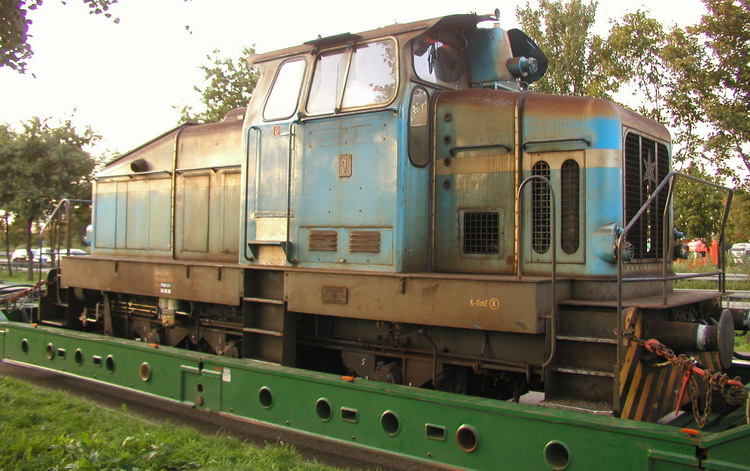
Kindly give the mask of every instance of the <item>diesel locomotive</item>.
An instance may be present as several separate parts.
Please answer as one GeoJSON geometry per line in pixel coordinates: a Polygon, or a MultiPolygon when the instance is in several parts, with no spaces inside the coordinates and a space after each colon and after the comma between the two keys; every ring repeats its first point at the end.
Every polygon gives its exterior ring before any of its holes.
{"type": "MultiPolygon", "coordinates": [[[[748,312],[721,309],[721,291],[674,291],[672,261],[682,248],[671,214],[672,184],[681,176],[671,171],[671,137],[663,125],[602,99],[535,93],[532,84],[544,75],[548,58],[524,32],[499,28],[496,16],[465,14],[315,39],[298,46],[254,56],[250,62],[262,72],[248,107],[232,111],[219,123],[182,125],[113,160],[94,177],[92,256],[63,258],[60,270],[51,272],[38,323],[227,356],[404,385],[506,400],[537,390],[544,394],[540,405],[654,422],[678,408],[711,401],[710,385],[679,395],[685,372],[651,352],[643,339],[652,338],[706,370],[722,372],[731,368],[734,330],[750,328],[748,312]]],[[[734,408],[715,397],[713,411],[734,408]]]]}

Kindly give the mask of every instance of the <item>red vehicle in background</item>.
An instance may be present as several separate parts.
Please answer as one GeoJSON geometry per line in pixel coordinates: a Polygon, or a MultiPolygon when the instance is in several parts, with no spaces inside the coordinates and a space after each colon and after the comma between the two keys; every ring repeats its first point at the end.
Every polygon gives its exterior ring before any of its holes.
{"type": "Polygon", "coordinates": [[[700,257],[702,258],[707,256],[709,250],[707,246],[702,239],[696,238],[687,244],[691,253],[695,253],[696,257],[700,257]]]}

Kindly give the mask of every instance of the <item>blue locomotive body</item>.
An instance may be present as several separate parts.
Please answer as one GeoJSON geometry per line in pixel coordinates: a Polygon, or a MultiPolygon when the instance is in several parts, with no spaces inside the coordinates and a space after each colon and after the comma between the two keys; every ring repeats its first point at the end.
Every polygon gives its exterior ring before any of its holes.
{"type": "Polygon", "coordinates": [[[94,256],[63,260],[61,284],[69,294],[63,310],[49,305],[41,321],[147,341],[325,371],[345,371],[372,379],[501,398],[518,397],[529,388],[543,390],[546,405],[601,412],[654,422],[674,406],[670,387],[642,397],[640,392],[657,379],[674,383],[682,376],[676,369],[666,380],[640,360],[642,350],[622,338],[624,328],[656,335],[678,324],[687,332],[677,348],[698,355],[705,364],[726,368],[732,362],[727,333],[748,323],[746,314],[723,312],[713,303],[720,293],[673,293],[669,282],[674,241],[668,194],[659,186],[670,174],[671,137],[663,126],[602,99],[556,96],[530,92],[527,85],[543,76],[547,59],[523,32],[483,26],[492,17],[459,15],[326,38],[252,58],[262,74],[248,107],[231,113],[220,123],[181,126],[110,163],[97,177],[94,193],[94,256]],[[720,325],[701,330],[713,318],[720,325]]]}

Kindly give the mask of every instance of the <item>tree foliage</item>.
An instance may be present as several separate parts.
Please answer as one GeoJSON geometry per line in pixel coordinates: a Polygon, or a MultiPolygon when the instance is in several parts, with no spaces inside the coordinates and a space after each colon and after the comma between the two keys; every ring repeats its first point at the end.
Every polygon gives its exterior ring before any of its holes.
{"type": "MultiPolygon", "coordinates": [[[[678,180],[675,186],[674,211],[674,226],[679,230],[685,232],[687,239],[700,238],[708,240],[719,234],[721,218],[723,214],[727,196],[727,191],[696,182],[683,177],[678,180]]],[[[708,181],[717,182],[716,177],[709,174],[696,163],[691,163],[682,171],[688,175],[708,181]]]]}
{"type": "Polygon", "coordinates": [[[643,11],[625,14],[622,19],[612,21],[610,31],[603,48],[607,66],[606,69],[618,83],[620,88],[629,89],[635,103],[632,107],[639,113],[657,121],[663,121],[666,117],[666,98],[670,76],[662,58],[662,52],[667,44],[663,25],[643,11]]]}
{"type": "MultiPolygon", "coordinates": [[[[21,73],[26,71],[27,60],[34,55],[29,41],[31,36],[27,33],[32,22],[28,17],[29,11],[35,10],[42,6],[44,0],[0,0],[0,67],[6,66],[21,73]]],[[[108,18],[113,18],[116,23],[120,21],[113,17],[109,11],[110,6],[114,4],[119,0],[80,0],[84,5],[88,6],[90,14],[102,15],[108,18]]],[[[67,2],[61,0],[64,5],[67,2]]]]}
{"type": "Polygon", "coordinates": [[[214,50],[212,54],[206,56],[209,64],[199,67],[204,73],[204,84],[200,86],[193,86],[194,90],[199,93],[203,110],[199,112],[195,111],[192,106],[185,106],[180,110],[182,121],[203,122],[213,122],[221,120],[227,113],[233,109],[247,106],[259,77],[259,72],[249,64],[248,59],[256,53],[253,47],[245,47],[238,59],[222,57],[219,50],[214,50]]]}
{"type": "MultiPolygon", "coordinates": [[[[538,82],[537,90],[551,93],[625,99],[618,91],[628,91],[632,96],[627,102],[639,113],[668,125],[672,131],[673,155],[677,169],[699,178],[750,190],[750,65],[750,9],[744,0],[703,0],[708,12],[697,25],[683,29],[678,27],[667,28],[641,10],[612,20],[608,35],[599,37],[590,33],[597,3],[584,3],[580,0],[538,0],[538,8],[527,7],[517,10],[519,21],[548,55],[550,64],[546,77],[538,82]]],[[[718,232],[717,219],[722,214],[725,192],[710,190],[694,182],[682,181],[675,190],[675,224],[691,237],[710,237],[718,232]]],[[[750,228],[738,214],[749,209],[746,193],[739,192],[734,199],[729,228],[734,239],[747,239],[750,228]]]]}
{"type": "Polygon", "coordinates": [[[524,31],[537,42],[549,59],[549,65],[545,76],[534,84],[534,89],[541,92],[565,95],[588,96],[610,98],[612,92],[617,90],[619,84],[611,75],[607,67],[607,56],[604,39],[592,33],[598,2],[585,3],[581,0],[538,0],[538,8],[533,7],[528,1],[523,8],[517,8],[516,15],[524,31]]]}
{"type": "Polygon", "coordinates": [[[35,117],[24,123],[21,132],[15,132],[6,125],[0,127],[0,183],[0,204],[5,210],[13,213],[16,220],[24,226],[26,231],[26,248],[30,251],[32,243],[32,230],[35,224],[47,215],[62,198],[84,199],[90,196],[90,177],[95,165],[95,160],[83,149],[99,138],[88,127],[80,133],[69,120],[56,127],[52,127],[47,120],[35,117]]]}
{"type": "Polygon", "coordinates": [[[669,46],[665,51],[665,57],[676,76],[676,82],[681,84],[669,102],[676,117],[691,130],[690,136],[707,163],[714,168],[720,176],[729,179],[736,185],[750,190],[750,73],[750,64],[747,59],[750,55],[750,9],[744,0],[703,0],[708,12],[697,25],[673,33],[669,46]]]}

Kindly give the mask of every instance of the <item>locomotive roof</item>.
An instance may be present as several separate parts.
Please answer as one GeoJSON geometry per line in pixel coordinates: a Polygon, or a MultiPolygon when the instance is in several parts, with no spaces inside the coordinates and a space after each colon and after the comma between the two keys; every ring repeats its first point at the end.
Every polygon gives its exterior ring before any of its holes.
{"type": "Polygon", "coordinates": [[[495,15],[479,15],[472,13],[468,14],[452,15],[402,24],[395,24],[355,34],[347,33],[326,37],[320,37],[300,45],[255,55],[247,59],[251,64],[255,64],[298,54],[311,52],[321,48],[382,37],[439,28],[445,26],[456,28],[475,27],[478,22],[489,20],[497,20],[495,15]]]}

